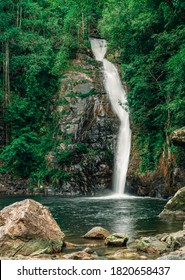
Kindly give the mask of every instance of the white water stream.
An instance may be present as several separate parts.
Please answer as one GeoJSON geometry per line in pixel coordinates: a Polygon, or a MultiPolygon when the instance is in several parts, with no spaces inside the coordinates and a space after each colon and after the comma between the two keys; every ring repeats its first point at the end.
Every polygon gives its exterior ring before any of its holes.
{"type": "Polygon", "coordinates": [[[126,93],[120,79],[118,71],[114,65],[106,59],[104,57],[106,53],[107,49],[106,45],[106,41],[102,39],[91,38],[90,41],[92,50],[96,60],[103,62],[104,81],[104,85],[112,106],[113,110],[119,118],[120,122],[119,132],[117,142],[117,148],[114,161],[114,171],[113,180],[114,192],[118,195],[123,195],[125,187],[127,170],[128,168],[130,152],[131,140],[131,134],[129,122],[129,115],[128,111],[126,93]]]}

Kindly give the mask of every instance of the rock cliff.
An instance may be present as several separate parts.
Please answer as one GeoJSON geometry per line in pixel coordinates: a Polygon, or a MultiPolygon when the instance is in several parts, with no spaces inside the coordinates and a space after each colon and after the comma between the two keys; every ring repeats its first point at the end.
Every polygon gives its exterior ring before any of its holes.
{"type": "MultiPolygon", "coordinates": [[[[73,66],[70,70],[65,72],[61,82],[61,88],[58,97],[55,102],[56,106],[55,111],[57,112],[56,123],[57,131],[55,136],[56,142],[55,147],[47,157],[48,168],[52,170],[57,169],[58,173],[54,180],[47,182],[58,189],[60,194],[74,194],[93,195],[106,189],[112,189],[112,178],[114,155],[119,125],[118,119],[113,112],[109,101],[104,89],[102,70],[102,65],[87,55],[80,54],[77,59],[73,61],[73,66]]],[[[129,167],[127,176],[126,191],[131,194],[142,196],[165,197],[172,195],[180,188],[184,185],[184,168],[173,166],[169,171],[165,165],[165,155],[162,155],[158,166],[154,171],[143,173],[138,171],[140,162],[139,153],[135,145],[136,138],[134,125],[133,127],[132,138],[132,146],[129,167]]]]}
{"type": "Polygon", "coordinates": [[[135,127],[133,127],[132,140],[132,146],[129,167],[127,177],[126,192],[134,195],[145,196],[160,197],[167,198],[175,194],[177,190],[183,187],[185,183],[185,173],[184,166],[185,162],[184,160],[185,150],[183,144],[184,138],[183,134],[184,128],[174,131],[171,136],[171,140],[176,146],[176,152],[171,154],[170,159],[167,160],[167,156],[165,152],[163,152],[159,160],[158,165],[154,170],[145,172],[140,172],[139,170],[140,162],[141,160],[139,156],[140,152],[136,147],[135,143],[137,139],[135,135],[135,127]]]}
{"type": "Polygon", "coordinates": [[[58,190],[61,194],[86,194],[90,195],[108,188],[111,188],[112,182],[113,158],[118,128],[118,120],[113,113],[103,87],[103,79],[101,69],[101,63],[97,63],[92,59],[85,55],[80,55],[73,63],[73,69],[66,72],[61,81],[61,89],[58,97],[56,101],[57,123],[56,141],[57,145],[47,156],[48,169],[52,170],[57,169],[59,173],[55,180],[51,182],[58,190]]]}

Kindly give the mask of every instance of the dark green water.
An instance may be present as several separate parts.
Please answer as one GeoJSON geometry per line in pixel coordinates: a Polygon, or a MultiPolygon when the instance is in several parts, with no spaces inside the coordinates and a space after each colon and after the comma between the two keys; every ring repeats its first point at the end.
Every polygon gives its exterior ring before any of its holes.
{"type": "MultiPolygon", "coordinates": [[[[30,197],[49,207],[51,212],[63,231],[66,233],[70,240],[75,240],[84,234],[94,226],[101,226],[106,228],[111,232],[127,232],[131,239],[144,235],[153,235],[159,233],[175,231],[181,228],[181,224],[177,222],[169,223],[162,220],[157,217],[163,208],[166,202],[165,200],[154,199],[150,198],[138,198],[134,197],[118,199],[106,199],[82,197],[51,197],[33,196],[35,197],[30,197]]],[[[0,198],[0,209],[17,201],[25,199],[25,197],[8,197],[4,198],[0,198]]]]}
{"type": "MultiPolygon", "coordinates": [[[[111,232],[127,232],[130,241],[140,236],[154,235],[160,233],[176,231],[182,229],[182,223],[178,222],[168,223],[158,218],[158,215],[163,208],[166,202],[165,200],[146,198],[127,197],[119,199],[106,199],[82,197],[50,197],[34,196],[33,198],[44,205],[48,206],[54,217],[64,233],[66,234],[66,240],[74,243],[81,244],[82,247],[87,245],[86,242],[91,243],[81,237],[94,226],[103,226],[111,232]]],[[[14,202],[26,199],[22,197],[8,197],[4,198],[0,198],[0,209],[14,202]]]]}

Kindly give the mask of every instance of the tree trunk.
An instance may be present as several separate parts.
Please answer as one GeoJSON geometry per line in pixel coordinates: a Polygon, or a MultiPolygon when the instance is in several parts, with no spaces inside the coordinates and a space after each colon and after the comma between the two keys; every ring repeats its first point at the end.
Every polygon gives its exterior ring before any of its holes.
{"type": "Polygon", "coordinates": [[[21,28],[22,24],[22,5],[20,8],[20,13],[19,24],[19,28],[21,28]]]}
{"type": "Polygon", "coordinates": [[[164,174],[165,190],[168,195],[171,195],[172,190],[173,186],[173,165],[174,159],[173,154],[171,150],[171,143],[170,134],[171,120],[171,116],[169,108],[168,111],[167,121],[166,128],[166,147],[165,156],[166,174],[164,174]]]}
{"type": "MultiPolygon", "coordinates": [[[[4,89],[4,115],[7,105],[9,101],[10,91],[10,83],[9,66],[9,42],[7,41],[5,45],[5,58],[3,64],[4,79],[3,83],[4,89]]],[[[7,145],[9,142],[9,133],[8,124],[5,123],[4,127],[5,129],[5,144],[7,145]]]]}
{"type": "Polygon", "coordinates": [[[17,11],[16,26],[20,28],[21,28],[22,22],[22,6],[19,6],[19,4],[17,4],[17,11]]]}
{"type": "Polygon", "coordinates": [[[82,36],[84,40],[85,29],[85,26],[84,13],[82,13],[82,36]]]}

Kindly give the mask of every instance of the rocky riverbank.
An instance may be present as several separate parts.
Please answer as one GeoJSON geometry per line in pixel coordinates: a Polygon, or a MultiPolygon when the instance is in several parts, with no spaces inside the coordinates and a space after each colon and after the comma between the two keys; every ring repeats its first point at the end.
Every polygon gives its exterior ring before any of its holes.
{"type": "Polygon", "coordinates": [[[185,259],[185,213],[184,209],[185,201],[185,188],[181,188],[176,194],[166,205],[164,209],[159,216],[163,219],[171,220],[173,218],[181,219],[182,223],[182,230],[176,232],[159,234],[154,236],[143,237],[130,241],[129,236],[122,232],[112,233],[101,227],[95,227],[83,235],[84,244],[77,244],[69,243],[64,234],[53,218],[48,208],[37,202],[30,199],[26,199],[20,202],[16,202],[0,211],[0,259],[77,259],[81,260],[98,259],[143,259],[185,259]],[[99,247],[101,247],[104,253],[99,254],[99,247]],[[169,212],[169,217],[167,214],[167,209],[169,212]],[[177,216],[178,212],[181,215],[177,216]]]}

